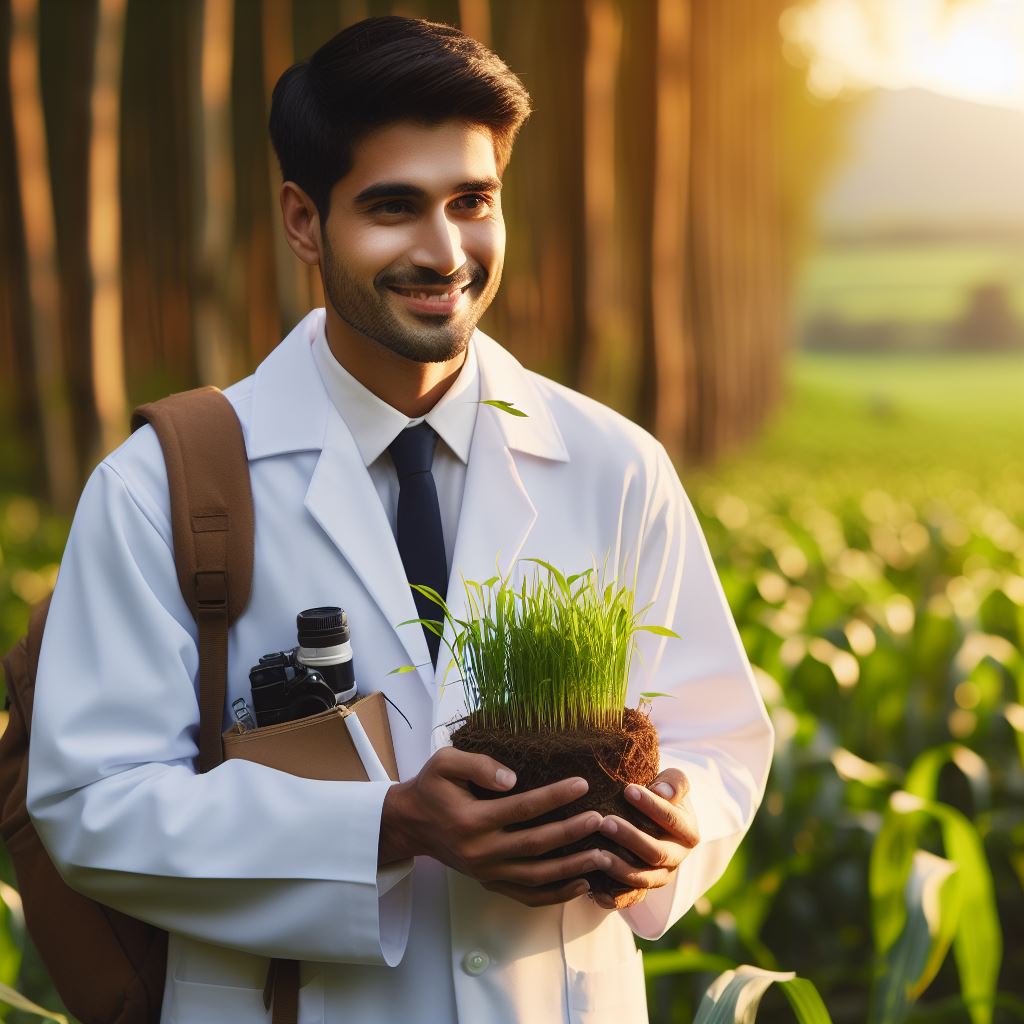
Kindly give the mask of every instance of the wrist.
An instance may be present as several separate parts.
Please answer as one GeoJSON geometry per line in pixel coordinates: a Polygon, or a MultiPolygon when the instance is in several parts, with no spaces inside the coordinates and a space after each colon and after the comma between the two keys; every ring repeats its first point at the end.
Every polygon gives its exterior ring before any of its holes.
{"type": "Polygon", "coordinates": [[[396,783],[388,788],[382,805],[378,849],[378,866],[382,867],[395,862],[405,860],[415,855],[413,845],[405,827],[408,821],[408,816],[403,810],[403,804],[407,783],[396,783]]]}

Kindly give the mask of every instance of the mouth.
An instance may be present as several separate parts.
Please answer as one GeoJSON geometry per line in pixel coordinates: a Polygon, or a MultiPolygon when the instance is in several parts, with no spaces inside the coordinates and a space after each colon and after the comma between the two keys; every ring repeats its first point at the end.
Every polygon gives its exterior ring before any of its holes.
{"type": "Polygon", "coordinates": [[[473,282],[464,285],[416,286],[407,287],[387,285],[387,288],[401,299],[406,307],[412,312],[437,316],[447,316],[453,314],[462,303],[466,292],[473,282]]]}

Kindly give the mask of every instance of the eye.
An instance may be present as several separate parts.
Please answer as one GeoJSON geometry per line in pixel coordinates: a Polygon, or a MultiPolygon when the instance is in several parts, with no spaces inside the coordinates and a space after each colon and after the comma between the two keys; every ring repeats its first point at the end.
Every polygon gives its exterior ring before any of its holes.
{"type": "Polygon", "coordinates": [[[407,200],[394,199],[385,201],[377,204],[371,208],[371,212],[376,214],[395,215],[400,215],[411,211],[411,203],[407,200]]]}
{"type": "Polygon", "coordinates": [[[492,204],[490,197],[480,194],[470,194],[461,196],[454,200],[452,205],[459,209],[474,213],[488,210],[492,204]]]}

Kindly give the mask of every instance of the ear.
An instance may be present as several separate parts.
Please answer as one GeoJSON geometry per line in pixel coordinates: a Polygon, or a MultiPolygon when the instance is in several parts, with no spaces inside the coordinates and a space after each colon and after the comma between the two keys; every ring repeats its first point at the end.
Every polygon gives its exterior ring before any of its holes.
{"type": "Polygon", "coordinates": [[[291,249],[302,262],[310,266],[319,266],[321,249],[320,220],[316,205],[304,190],[291,181],[285,181],[281,186],[280,201],[285,237],[291,249]]]}

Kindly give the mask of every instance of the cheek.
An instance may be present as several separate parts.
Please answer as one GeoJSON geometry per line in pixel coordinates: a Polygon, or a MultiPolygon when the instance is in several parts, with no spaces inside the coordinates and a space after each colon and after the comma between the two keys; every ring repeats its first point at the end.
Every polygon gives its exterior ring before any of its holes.
{"type": "Polygon", "coordinates": [[[500,220],[491,220],[474,226],[463,238],[464,245],[477,261],[484,266],[493,268],[500,265],[503,261],[505,242],[505,230],[504,223],[500,220]]]}
{"type": "Polygon", "coordinates": [[[351,233],[345,240],[341,251],[343,259],[353,272],[360,276],[373,277],[399,260],[408,246],[408,241],[402,232],[391,229],[386,231],[374,230],[365,230],[351,233]]]}

